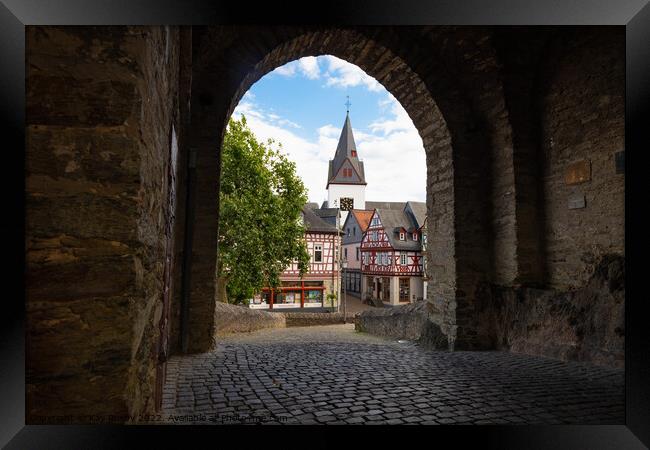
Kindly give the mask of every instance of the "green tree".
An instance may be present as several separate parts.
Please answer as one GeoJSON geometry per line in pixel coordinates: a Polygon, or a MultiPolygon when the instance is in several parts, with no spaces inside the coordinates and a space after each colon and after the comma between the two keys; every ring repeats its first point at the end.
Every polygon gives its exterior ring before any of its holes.
{"type": "Polygon", "coordinates": [[[229,303],[240,303],[250,298],[264,286],[278,287],[280,274],[293,262],[297,262],[301,277],[308,270],[309,258],[305,241],[305,230],[301,220],[301,211],[307,200],[306,189],[301,179],[297,176],[295,163],[291,162],[280,151],[281,147],[273,149],[274,141],[270,140],[265,144],[260,143],[246,124],[244,116],[238,121],[231,119],[224,137],[222,160],[220,195],[219,244],[217,271],[221,288],[225,287],[229,303]]]}

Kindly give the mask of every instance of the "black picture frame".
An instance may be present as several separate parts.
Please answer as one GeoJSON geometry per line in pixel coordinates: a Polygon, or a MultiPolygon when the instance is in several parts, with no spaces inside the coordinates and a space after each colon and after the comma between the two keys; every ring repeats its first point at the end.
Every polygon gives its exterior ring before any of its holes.
{"type": "Polygon", "coordinates": [[[626,27],[626,146],[625,150],[626,196],[626,413],[625,426],[503,426],[411,428],[354,428],[355,435],[369,446],[395,439],[396,445],[423,442],[439,446],[441,439],[449,443],[443,447],[504,448],[528,448],[632,449],[650,447],[650,352],[643,280],[646,220],[643,216],[644,204],[633,208],[632,199],[638,196],[642,202],[647,189],[641,171],[644,166],[641,157],[647,152],[650,94],[650,7],[645,0],[609,2],[605,0],[559,1],[510,0],[489,2],[474,0],[464,2],[403,0],[399,1],[328,1],[306,8],[307,2],[267,2],[259,7],[241,2],[133,0],[129,1],[37,0],[4,0],[0,6],[1,98],[2,122],[6,130],[3,139],[3,187],[4,211],[2,223],[6,268],[2,271],[4,291],[0,348],[0,443],[8,449],[57,448],[122,448],[146,438],[146,448],[173,448],[192,446],[191,442],[210,442],[211,446],[228,445],[226,439],[233,438],[246,448],[253,437],[264,447],[275,444],[308,447],[329,447],[343,443],[339,432],[326,427],[300,427],[296,429],[265,427],[261,434],[245,431],[237,427],[101,426],[25,425],[24,246],[24,213],[25,25],[224,24],[312,24],[316,23],[368,25],[443,24],[466,25],[620,25],[626,27]]]}

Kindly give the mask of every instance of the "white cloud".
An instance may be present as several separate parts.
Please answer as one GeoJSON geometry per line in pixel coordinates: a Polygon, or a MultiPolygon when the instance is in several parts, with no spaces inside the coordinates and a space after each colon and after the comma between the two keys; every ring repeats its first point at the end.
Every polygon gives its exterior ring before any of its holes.
{"type": "Polygon", "coordinates": [[[366,139],[358,138],[357,143],[360,157],[364,160],[366,179],[368,184],[366,190],[366,199],[372,201],[425,201],[426,195],[426,161],[422,141],[417,131],[414,129],[394,132],[384,136],[373,136],[366,139]]]}
{"type": "Polygon", "coordinates": [[[332,124],[328,124],[323,126],[318,129],[319,136],[330,137],[337,137],[340,135],[341,129],[336,127],[332,124]]]}
{"type": "Polygon", "coordinates": [[[325,86],[353,87],[361,85],[374,92],[379,92],[383,89],[382,85],[373,78],[368,75],[360,68],[339,58],[330,55],[320,56],[328,66],[325,76],[326,81],[325,86]]]}
{"type": "Polygon", "coordinates": [[[278,67],[271,72],[279,75],[286,76],[294,76],[296,72],[296,65],[293,61],[282,66],[278,67]]]}
{"type": "Polygon", "coordinates": [[[318,58],[313,56],[309,56],[295,60],[276,68],[272,73],[283,76],[290,77],[300,74],[309,79],[318,79],[320,76],[320,68],[318,58]]]}
{"type": "Polygon", "coordinates": [[[319,78],[320,74],[320,69],[317,57],[310,56],[308,57],[304,57],[298,60],[298,63],[301,71],[307,78],[311,79],[315,79],[319,78]]]}
{"type": "Polygon", "coordinates": [[[379,105],[382,106],[387,107],[392,117],[387,119],[385,118],[372,122],[368,127],[374,132],[381,132],[384,136],[394,132],[415,129],[412,121],[402,106],[392,95],[388,94],[387,98],[379,101],[379,105]]]}

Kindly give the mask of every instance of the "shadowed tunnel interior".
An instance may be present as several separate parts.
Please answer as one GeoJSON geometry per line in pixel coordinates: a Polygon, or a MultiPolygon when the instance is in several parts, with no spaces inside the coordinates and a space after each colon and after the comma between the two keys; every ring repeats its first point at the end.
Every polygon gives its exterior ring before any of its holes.
{"type": "Polygon", "coordinates": [[[148,414],[160,408],[167,361],[172,354],[209,352],[215,345],[215,272],[219,218],[220,147],[226,123],[237,103],[252,84],[273,69],[302,56],[331,54],[358,66],[384,86],[407,111],[424,142],[427,166],[428,276],[427,309],[432,325],[455,351],[482,350],[521,353],[622,369],[624,362],[624,175],[619,162],[624,154],[625,33],[623,27],[233,27],[28,27],[26,34],[26,91],[27,423],[37,423],[45,417],[64,414],[148,414]]]}

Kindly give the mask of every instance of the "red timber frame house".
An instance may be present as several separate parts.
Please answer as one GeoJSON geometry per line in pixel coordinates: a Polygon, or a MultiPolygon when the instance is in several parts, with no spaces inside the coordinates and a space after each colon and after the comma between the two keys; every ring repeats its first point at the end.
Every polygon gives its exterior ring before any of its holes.
{"type": "Polygon", "coordinates": [[[361,265],[362,281],[362,299],[372,298],[393,305],[402,304],[420,300],[424,297],[423,280],[423,260],[420,231],[421,225],[417,219],[424,221],[426,210],[423,203],[407,202],[403,209],[375,209],[367,229],[363,236],[360,247],[362,258],[361,265]]]}
{"type": "Polygon", "coordinates": [[[306,229],[305,240],[310,258],[310,264],[308,272],[301,278],[299,272],[297,263],[293,263],[285,269],[280,278],[281,282],[280,286],[276,288],[266,287],[250,301],[249,306],[254,309],[282,310],[299,308],[301,309],[331,307],[337,306],[335,302],[328,303],[327,295],[333,293],[340,299],[340,279],[338,255],[340,247],[341,232],[337,229],[338,211],[333,217],[327,209],[323,210],[319,209],[313,204],[308,204],[303,208],[302,217],[306,229]]]}

